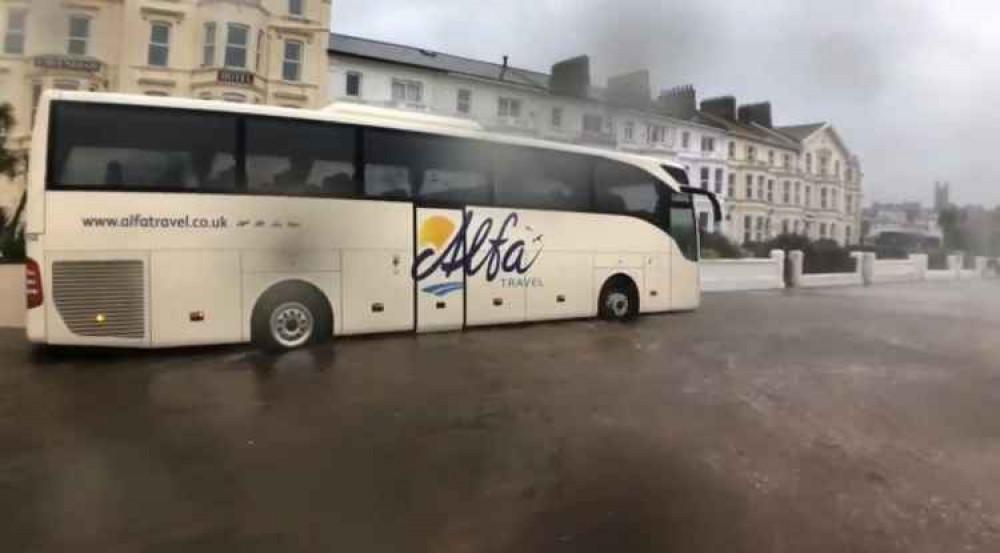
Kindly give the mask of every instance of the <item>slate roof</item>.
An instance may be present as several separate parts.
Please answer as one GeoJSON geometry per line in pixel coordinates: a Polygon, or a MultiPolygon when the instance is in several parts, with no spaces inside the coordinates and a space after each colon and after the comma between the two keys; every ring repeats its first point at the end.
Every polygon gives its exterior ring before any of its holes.
{"type": "Polygon", "coordinates": [[[549,75],[539,72],[510,66],[505,71],[502,64],[471,59],[426,49],[357,37],[343,34],[331,33],[329,37],[328,52],[387,62],[485,79],[499,81],[547,90],[549,85],[549,75]]]}
{"type": "Polygon", "coordinates": [[[781,133],[789,136],[799,142],[801,142],[826,125],[826,123],[816,123],[800,125],[778,127],[774,129],[781,133]]]}
{"type": "Polygon", "coordinates": [[[699,111],[698,115],[713,122],[731,133],[779,147],[793,149],[797,150],[801,148],[798,140],[779,132],[775,129],[769,129],[753,123],[749,124],[738,121],[731,120],[701,111],[699,111]]]}

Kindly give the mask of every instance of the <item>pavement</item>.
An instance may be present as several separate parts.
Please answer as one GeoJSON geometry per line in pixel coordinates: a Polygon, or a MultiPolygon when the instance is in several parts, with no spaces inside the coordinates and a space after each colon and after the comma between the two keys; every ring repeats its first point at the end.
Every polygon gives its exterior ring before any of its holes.
{"type": "Polygon", "coordinates": [[[629,325],[584,321],[481,330],[455,334],[351,339],[282,356],[263,355],[245,346],[149,353],[30,348],[18,331],[0,331],[0,540],[1,551],[81,551],[636,552],[1000,551],[1000,280],[710,295],[697,313],[644,317],[629,325]]]}

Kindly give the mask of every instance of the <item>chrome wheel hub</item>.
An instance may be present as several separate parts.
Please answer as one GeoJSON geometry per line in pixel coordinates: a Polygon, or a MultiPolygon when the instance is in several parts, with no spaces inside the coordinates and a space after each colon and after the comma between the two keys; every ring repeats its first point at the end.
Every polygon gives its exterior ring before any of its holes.
{"type": "Polygon", "coordinates": [[[300,303],[296,302],[289,302],[281,305],[273,311],[270,320],[270,330],[273,338],[282,346],[288,348],[298,347],[308,342],[312,335],[314,328],[314,318],[309,309],[300,303]]]}
{"type": "Polygon", "coordinates": [[[613,314],[617,318],[623,318],[627,316],[629,312],[629,298],[624,292],[612,292],[606,299],[605,304],[609,312],[613,314]]]}

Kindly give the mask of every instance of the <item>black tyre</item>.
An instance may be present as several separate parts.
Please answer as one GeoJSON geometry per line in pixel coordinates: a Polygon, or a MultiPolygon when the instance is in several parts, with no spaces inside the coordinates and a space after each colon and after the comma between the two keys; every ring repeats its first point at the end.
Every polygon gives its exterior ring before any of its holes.
{"type": "Polygon", "coordinates": [[[269,290],[257,303],[252,316],[251,326],[253,343],[264,349],[279,351],[291,350],[327,340],[332,336],[332,314],[329,304],[323,295],[312,286],[302,283],[284,283],[269,290]]]}
{"type": "Polygon", "coordinates": [[[602,319],[613,321],[625,321],[633,319],[638,313],[638,294],[634,284],[631,280],[625,277],[613,277],[603,287],[599,299],[599,314],[602,319]]]}

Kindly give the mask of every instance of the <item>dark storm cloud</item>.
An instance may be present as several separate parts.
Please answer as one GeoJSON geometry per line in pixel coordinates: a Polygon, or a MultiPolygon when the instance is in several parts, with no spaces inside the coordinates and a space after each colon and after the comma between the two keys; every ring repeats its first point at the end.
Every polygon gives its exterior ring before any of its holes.
{"type": "Polygon", "coordinates": [[[1000,203],[1000,174],[992,142],[1000,133],[996,104],[1000,101],[1000,80],[995,69],[1000,50],[1000,30],[990,23],[1000,18],[1000,3],[990,0],[966,0],[950,4],[907,0],[701,0],[692,3],[657,0],[511,0],[487,3],[459,0],[416,3],[405,0],[339,0],[334,3],[333,26],[336,31],[426,47],[493,61],[508,53],[515,65],[546,71],[554,61],[584,53],[592,56],[595,74],[600,81],[615,73],[650,68],[656,87],[695,84],[701,97],[732,93],[742,101],[772,100],[779,125],[830,120],[864,162],[867,195],[870,200],[928,199],[935,179],[951,180],[960,202],[1000,203]]]}

